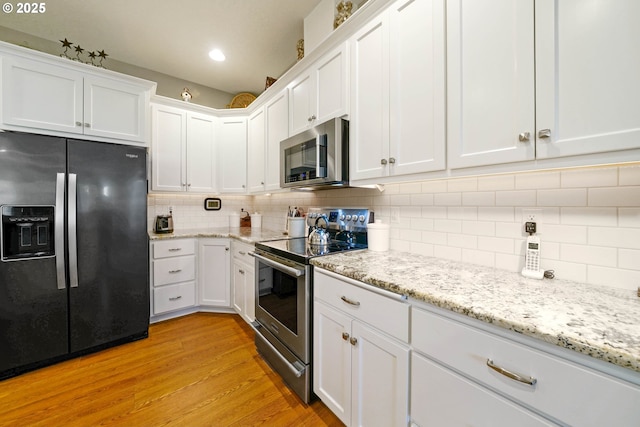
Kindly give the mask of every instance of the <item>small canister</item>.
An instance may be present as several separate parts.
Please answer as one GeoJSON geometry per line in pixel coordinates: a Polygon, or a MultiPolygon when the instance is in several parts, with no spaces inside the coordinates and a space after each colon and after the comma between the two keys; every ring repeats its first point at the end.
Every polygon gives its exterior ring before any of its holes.
{"type": "Polygon", "coordinates": [[[289,237],[306,237],[306,218],[302,217],[288,217],[289,231],[289,237]]]}
{"type": "Polygon", "coordinates": [[[383,252],[389,250],[390,228],[389,224],[383,224],[381,220],[376,220],[375,223],[368,224],[367,229],[368,249],[372,251],[383,252]]]}
{"type": "Polygon", "coordinates": [[[239,228],[240,226],[240,215],[237,213],[233,213],[229,214],[229,227],[232,228],[239,228]]]}
{"type": "Polygon", "coordinates": [[[262,219],[262,215],[256,212],[255,213],[251,215],[251,228],[256,229],[261,229],[262,219]]]}

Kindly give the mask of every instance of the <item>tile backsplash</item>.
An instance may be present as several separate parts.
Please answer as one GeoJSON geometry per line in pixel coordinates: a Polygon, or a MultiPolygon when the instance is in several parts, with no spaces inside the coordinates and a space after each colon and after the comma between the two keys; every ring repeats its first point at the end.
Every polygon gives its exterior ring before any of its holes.
{"type": "Polygon", "coordinates": [[[409,252],[483,265],[510,271],[520,271],[524,263],[525,239],[523,212],[533,210],[538,221],[538,234],[542,240],[541,265],[546,270],[554,270],[556,277],[575,281],[635,290],[640,286],[640,163],[627,165],[583,168],[459,178],[386,185],[384,190],[350,188],[311,192],[287,192],[256,196],[220,196],[223,202],[221,211],[205,211],[202,206],[205,196],[149,194],[149,220],[152,225],[155,214],[168,213],[168,206],[173,205],[176,228],[227,226],[229,212],[240,212],[240,208],[263,213],[263,228],[284,229],[287,206],[321,206],[370,207],[378,218],[391,224],[391,250],[409,252]]]}

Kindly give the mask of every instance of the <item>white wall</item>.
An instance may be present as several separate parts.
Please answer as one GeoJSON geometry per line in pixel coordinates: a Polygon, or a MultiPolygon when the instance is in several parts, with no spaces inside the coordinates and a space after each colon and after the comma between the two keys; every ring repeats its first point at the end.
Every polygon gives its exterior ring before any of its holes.
{"type": "MultiPolygon", "coordinates": [[[[542,213],[538,228],[542,243],[542,268],[555,270],[555,277],[635,290],[640,284],[640,162],[634,165],[570,169],[530,173],[509,174],[387,185],[384,192],[367,189],[347,189],[320,191],[311,193],[297,192],[276,193],[270,196],[236,197],[221,196],[224,210],[216,214],[202,210],[203,196],[178,196],[181,203],[175,203],[176,225],[191,223],[195,226],[227,225],[228,208],[238,212],[243,207],[263,213],[263,227],[280,230],[284,228],[287,206],[320,206],[371,207],[379,219],[389,223],[392,211],[398,211],[398,223],[391,223],[391,249],[489,266],[511,271],[520,271],[524,263],[524,242],[526,237],[522,220],[522,209],[541,209],[542,213]]],[[[172,197],[150,195],[155,211],[160,214],[172,197]]]]}

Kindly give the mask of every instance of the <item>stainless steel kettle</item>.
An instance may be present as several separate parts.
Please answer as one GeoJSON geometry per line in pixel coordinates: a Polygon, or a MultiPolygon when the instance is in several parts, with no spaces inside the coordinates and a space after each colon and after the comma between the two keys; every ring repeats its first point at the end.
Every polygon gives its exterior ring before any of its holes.
{"type": "Polygon", "coordinates": [[[324,220],[326,226],[328,226],[328,219],[324,215],[317,218],[315,222],[315,226],[309,235],[309,244],[315,246],[328,246],[330,237],[326,228],[321,228],[318,224],[319,220],[324,220]]]}

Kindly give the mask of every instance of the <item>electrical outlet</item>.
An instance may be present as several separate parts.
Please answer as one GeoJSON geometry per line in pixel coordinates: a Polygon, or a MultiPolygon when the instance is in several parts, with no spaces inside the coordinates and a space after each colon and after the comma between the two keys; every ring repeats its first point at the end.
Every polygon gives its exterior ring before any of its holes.
{"type": "Polygon", "coordinates": [[[391,209],[390,216],[390,222],[395,224],[399,224],[400,222],[400,208],[396,207],[392,207],[391,209]]]}
{"type": "Polygon", "coordinates": [[[523,223],[530,222],[534,222],[538,223],[538,224],[542,222],[542,209],[523,209],[522,212],[522,221],[523,223]]]}

